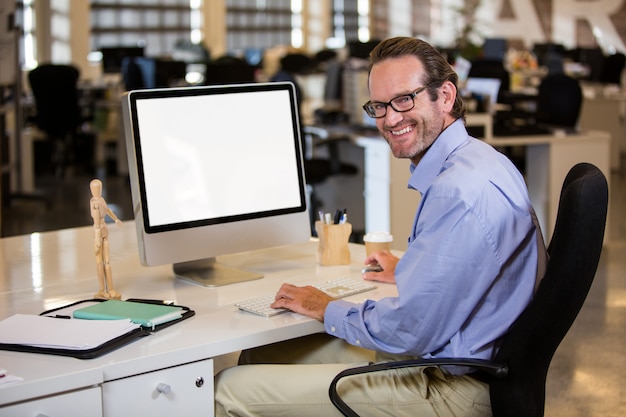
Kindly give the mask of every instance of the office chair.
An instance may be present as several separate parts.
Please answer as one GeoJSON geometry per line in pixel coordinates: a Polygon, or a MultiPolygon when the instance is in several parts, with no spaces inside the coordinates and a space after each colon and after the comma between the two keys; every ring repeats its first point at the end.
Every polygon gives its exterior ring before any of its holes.
{"type": "Polygon", "coordinates": [[[583,95],[581,86],[577,80],[562,73],[557,73],[546,76],[541,82],[538,89],[537,101],[536,122],[540,124],[570,128],[574,128],[577,124],[582,104],[583,95]]]}
{"type": "Polygon", "coordinates": [[[548,248],[550,256],[545,274],[532,301],[516,320],[507,334],[502,337],[500,348],[492,361],[488,360],[448,358],[420,359],[383,363],[344,370],[335,377],[329,388],[329,395],[332,402],[343,415],[352,417],[359,415],[342,400],[337,390],[338,380],[348,376],[398,368],[455,365],[472,367],[482,374],[489,385],[493,417],[540,417],[544,415],[546,374],[554,353],[575,319],[582,306],[594,278],[602,248],[608,203],[608,188],[606,178],[598,168],[588,163],[579,163],[570,170],[563,183],[554,233],[548,248]]]}
{"type": "Polygon", "coordinates": [[[622,53],[617,53],[608,56],[604,59],[600,76],[599,80],[601,83],[621,85],[621,78],[624,67],[626,63],[626,56],[622,53]]]}
{"type": "Polygon", "coordinates": [[[237,57],[226,55],[209,62],[206,66],[205,73],[205,85],[233,84],[238,83],[251,83],[256,81],[256,68],[248,63],[244,60],[237,57]]]}
{"type": "Polygon", "coordinates": [[[570,57],[575,61],[586,65],[589,69],[589,73],[585,80],[592,81],[599,81],[605,56],[603,51],[600,47],[584,48],[580,47],[573,50],[570,57]]]}
{"type": "Polygon", "coordinates": [[[79,77],[79,70],[72,65],[42,64],[29,72],[28,77],[35,101],[36,113],[34,120],[37,127],[46,134],[47,138],[52,142],[53,149],[52,154],[52,162],[57,176],[62,177],[68,164],[73,162],[78,129],[82,122],[78,94],[77,84],[79,77]]]}
{"type": "Polygon", "coordinates": [[[300,53],[288,53],[280,59],[280,65],[279,70],[270,77],[269,81],[274,82],[290,82],[294,84],[296,94],[296,98],[300,114],[301,105],[303,100],[302,90],[297,80],[297,76],[309,73],[312,69],[314,65],[314,61],[307,55],[300,53]]]}

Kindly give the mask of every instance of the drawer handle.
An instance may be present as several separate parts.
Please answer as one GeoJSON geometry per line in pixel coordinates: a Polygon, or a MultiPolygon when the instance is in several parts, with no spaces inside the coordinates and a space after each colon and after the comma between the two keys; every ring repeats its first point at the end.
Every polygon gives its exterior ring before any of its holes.
{"type": "Polygon", "coordinates": [[[204,385],[204,381],[203,377],[198,377],[195,382],[196,387],[200,388],[204,385]]]}
{"type": "Polygon", "coordinates": [[[159,393],[168,394],[171,392],[171,386],[168,384],[163,383],[159,383],[156,388],[156,389],[159,393]]]}

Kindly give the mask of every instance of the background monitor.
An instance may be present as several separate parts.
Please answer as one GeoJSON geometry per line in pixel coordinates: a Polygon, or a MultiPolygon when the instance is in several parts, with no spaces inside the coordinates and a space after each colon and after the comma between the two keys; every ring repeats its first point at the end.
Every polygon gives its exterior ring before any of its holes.
{"type": "Polygon", "coordinates": [[[257,83],[219,86],[176,88],[131,91],[124,94],[122,104],[130,173],[130,179],[141,263],[148,266],[173,263],[176,276],[212,286],[248,279],[261,278],[261,274],[229,269],[215,260],[216,256],[282,245],[304,242],[310,238],[310,227],[307,213],[301,142],[295,91],[292,83],[257,83]]]}
{"type": "Polygon", "coordinates": [[[489,108],[491,112],[495,111],[495,106],[497,102],[499,92],[501,85],[501,80],[496,78],[481,78],[469,77],[466,81],[465,89],[473,94],[481,96],[488,96],[489,98],[490,107],[489,108]]]}
{"type": "Polygon", "coordinates": [[[127,57],[140,57],[144,56],[144,46],[111,46],[109,47],[103,47],[99,49],[102,55],[102,67],[103,73],[109,74],[120,73],[123,59],[127,57]]]}
{"type": "Polygon", "coordinates": [[[263,63],[264,54],[265,52],[264,48],[245,48],[244,53],[245,58],[247,63],[255,67],[261,67],[263,63]]]}
{"type": "Polygon", "coordinates": [[[508,49],[508,43],[507,39],[503,38],[485,38],[483,46],[483,58],[486,59],[504,60],[508,49]]]}
{"type": "Polygon", "coordinates": [[[557,58],[563,59],[565,53],[565,49],[564,45],[555,43],[535,43],[532,49],[537,59],[539,65],[547,65],[549,60],[557,58]]]}
{"type": "Polygon", "coordinates": [[[122,66],[121,70],[122,78],[126,90],[160,88],[175,86],[179,86],[184,83],[187,72],[187,63],[181,61],[177,61],[148,57],[125,57],[122,62],[122,66]]]}

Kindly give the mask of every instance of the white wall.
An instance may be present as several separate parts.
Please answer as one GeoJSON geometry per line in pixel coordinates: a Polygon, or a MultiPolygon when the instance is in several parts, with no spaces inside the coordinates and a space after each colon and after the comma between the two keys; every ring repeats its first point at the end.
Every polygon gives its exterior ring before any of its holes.
{"type": "Polygon", "coordinates": [[[411,34],[411,25],[412,9],[410,0],[389,0],[389,37],[398,36],[406,36],[411,34]]]}

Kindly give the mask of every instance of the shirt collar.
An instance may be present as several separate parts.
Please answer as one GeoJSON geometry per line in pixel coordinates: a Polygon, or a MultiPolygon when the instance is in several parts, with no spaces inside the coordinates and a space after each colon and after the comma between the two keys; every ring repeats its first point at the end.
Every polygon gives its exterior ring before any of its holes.
{"type": "Polygon", "coordinates": [[[439,173],[444,162],[453,151],[469,138],[468,134],[462,119],[458,119],[445,129],[444,129],[426,152],[417,165],[411,164],[410,169],[412,173],[407,187],[418,190],[422,195],[432,183],[439,173]]]}

